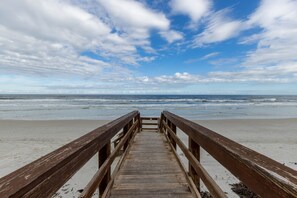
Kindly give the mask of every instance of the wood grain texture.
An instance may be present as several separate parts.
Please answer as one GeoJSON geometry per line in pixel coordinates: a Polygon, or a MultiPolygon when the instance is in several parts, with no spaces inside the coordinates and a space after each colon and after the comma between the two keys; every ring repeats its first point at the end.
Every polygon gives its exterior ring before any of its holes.
{"type": "MultiPolygon", "coordinates": [[[[222,189],[221,189],[207,172],[203,167],[195,156],[189,150],[170,128],[169,127],[163,120],[163,126],[167,128],[167,134],[168,132],[167,138],[170,133],[172,139],[179,145],[179,147],[183,152],[189,161],[189,162],[196,173],[200,176],[204,183],[207,188],[213,197],[220,198],[226,198],[226,196],[222,189]]],[[[164,127],[163,130],[164,132],[164,127]]]]}
{"type": "Polygon", "coordinates": [[[297,185],[297,171],[283,165],[268,157],[254,151],[202,126],[174,114],[167,111],[163,112],[164,121],[169,120],[180,129],[184,132],[194,141],[211,155],[247,186],[253,191],[262,197],[275,198],[290,198],[288,197],[297,198],[297,190],[293,187],[297,185]]]}
{"type": "MultiPolygon", "coordinates": [[[[136,121],[123,138],[117,146],[109,156],[100,167],[100,168],[95,174],[91,180],[86,186],[80,196],[80,197],[85,198],[93,197],[92,196],[98,186],[101,185],[101,182],[104,176],[110,168],[111,165],[120,150],[128,140],[131,134],[132,134],[139,129],[135,128],[138,126],[138,121],[136,121]]],[[[105,190],[105,187],[102,191],[102,195],[103,194],[105,190]]]]}
{"type": "MultiPolygon", "coordinates": [[[[111,145],[109,141],[99,152],[99,159],[98,157],[99,169],[101,168],[104,163],[108,158],[110,156],[111,150],[111,145]]],[[[104,192],[106,187],[109,182],[111,175],[111,168],[109,167],[104,177],[100,183],[99,188],[99,196],[102,196],[103,192],[104,192]]]]}
{"type": "MultiPolygon", "coordinates": [[[[190,138],[189,138],[188,142],[188,146],[189,150],[200,163],[200,146],[194,141],[190,138]]],[[[194,183],[196,184],[198,190],[200,191],[200,178],[199,176],[191,164],[189,162],[189,174],[192,178],[194,183]]]]}
{"type": "Polygon", "coordinates": [[[148,197],[195,197],[189,189],[189,185],[184,174],[181,169],[168,143],[163,135],[159,133],[148,131],[143,131],[137,134],[129,152],[118,173],[110,193],[110,197],[141,197],[139,198],[148,197]]]}
{"type": "Polygon", "coordinates": [[[0,198],[13,197],[50,197],[74,174],[96,153],[121,129],[135,117],[139,115],[139,112],[133,111],[105,125],[100,127],[85,135],[71,142],[27,165],[19,169],[0,179],[0,198]]]}

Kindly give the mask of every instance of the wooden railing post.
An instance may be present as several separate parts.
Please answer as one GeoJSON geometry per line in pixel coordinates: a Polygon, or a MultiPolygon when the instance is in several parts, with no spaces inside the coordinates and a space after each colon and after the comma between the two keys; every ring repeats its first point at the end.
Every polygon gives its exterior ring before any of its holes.
{"type": "MultiPolygon", "coordinates": [[[[170,129],[176,134],[176,126],[168,119],[166,119],[166,122],[170,129]]],[[[176,149],[176,144],[174,140],[171,136],[170,133],[169,134],[166,128],[167,134],[167,135],[174,149],[176,149]]]]}
{"type": "MultiPolygon", "coordinates": [[[[171,140],[170,133],[169,133],[167,128],[165,126],[164,130],[165,128],[165,133],[168,137],[171,142],[171,140]]],[[[165,119],[165,123],[169,126],[170,126],[170,122],[166,117],[165,119]]]]}
{"type": "Polygon", "coordinates": [[[139,121],[138,126],[138,132],[137,130],[138,134],[141,130],[142,126],[142,121],[139,113],[137,116],[138,123],[139,121]]]}
{"type": "MultiPolygon", "coordinates": [[[[99,169],[105,161],[109,156],[111,152],[111,145],[110,140],[105,146],[100,149],[99,154],[99,169]]],[[[111,176],[111,169],[109,168],[101,182],[99,186],[99,197],[101,197],[105,190],[106,186],[107,186],[111,176]]]]}
{"type": "MultiPolygon", "coordinates": [[[[193,140],[189,137],[189,148],[190,152],[194,155],[196,159],[200,162],[200,146],[193,140]]],[[[190,164],[189,162],[189,174],[192,178],[194,183],[195,183],[196,186],[200,193],[200,178],[199,176],[194,169],[190,164]]]]}
{"type": "MultiPolygon", "coordinates": [[[[171,121],[169,126],[172,131],[176,134],[176,127],[171,121]]],[[[176,150],[176,143],[172,137],[169,139],[171,139],[171,143],[172,143],[174,149],[176,150]]]]}
{"type": "MultiPolygon", "coordinates": [[[[123,135],[125,136],[128,131],[130,127],[129,126],[130,122],[124,126],[123,131],[123,135]]],[[[126,143],[124,145],[123,150],[125,151],[128,146],[128,141],[126,141],[126,143]]]]}
{"type": "Polygon", "coordinates": [[[13,197],[51,197],[82,167],[95,155],[97,154],[96,158],[98,158],[98,165],[100,168],[97,173],[101,170],[101,174],[99,178],[95,177],[89,182],[94,182],[95,186],[89,185],[90,188],[86,187],[82,194],[87,194],[91,192],[89,197],[99,188],[102,194],[104,188],[104,184],[107,184],[110,175],[109,168],[115,157],[119,152],[121,150],[109,155],[110,151],[110,140],[131,120],[140,113],[137,111],[133,111],[117,119],[116,119],[105,125],[99,127],[69,143],[25,166],[1,178],[0,179],[0,198],[13,197]],[[98,186],[102,181],[102,185],[98,186]],[[101,180],[106,176],[104,180],[101,180]],[[87,191],[91,188],[91,191],[87,191]]]}
{"type": "MultiPolygon", "coordinates": [[[[131,128],[136,120],[134,117],[130,122],[129,125],[129,130],[131,128]]],[[[134,129],[133,131],[129,137],[127,141],[128,144],[129,144],[134,132],[134,129]]],[[[129,145],[127,145],[127,146],[128,146],[129,145]]]]}
{"type": "MultiPolygon", "coordinates": [[[[131,119],[129,130],[137,120],[135,116],[132,120],[131,119]]],[[[131,140],[134,133],[136,129],[135,128],[129,137],[127,142],[128,142],[129,145],[130,141],[131,140]]]]}
{"type": "Polygon", "coordinates": [[[162,112],[160,118],[158,121],[158,124],[159,130],[162,134],[163,130],[161,129],[163,129],[163,125],[164,115],[162,112]]]}
{"type": "MultiPolygon", "coordinates": [[[[125,125],[123,129],[123,134],[126,135],[126,134],[133,125],[134,119],[134,118],[129,122],[127,122],[129,123],[125,125]]],[[[128,139],[124,145],[124,149],[125,151],[128,146],[130,141],[130,140],[133,135],[132,133],[131,135],[128,139]]]]}

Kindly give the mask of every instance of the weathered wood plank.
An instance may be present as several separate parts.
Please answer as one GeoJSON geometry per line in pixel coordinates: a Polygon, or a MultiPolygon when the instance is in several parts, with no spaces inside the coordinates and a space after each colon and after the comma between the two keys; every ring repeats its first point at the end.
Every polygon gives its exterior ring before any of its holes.
{"type": "Polygon", "coordinates": [[[195,197],[189,189],[189,185],[185,175],[182,171],[168,143],[162,134],[152,132],[144,131],[136,135],[134,144],[131,147],[131,149],[122,165],[116,178],[115,179],[114,184],[110,192],[111,197],[195,197]]]}
{"type": "Polygon", "coordinates": [[[158,131],[158,130],[157,126],[149,127],[150,126],[146,127],[142,126],[142,131],[149,131],[153,132],[156,131],[154,132],[158,131]]]}
{"type": "Polygon", "coordinates": [[[156,117],[141,117],[141,120],[158,120],[160,118],[156,117]]]}
{"type": "Polygon", "coordinates": [[[149,122],[151,123],[143,122],[142,121],[142,125],[153,126],[157,126],[157,123],[153,123],[149,122]]]}
{"type": "MultiPolygon", "coordinates": [[[[189,150],[197,160],[199,163],[200,161],[200,146],[194,141],[189,137],[188,142],[188,144],[189,150]]],[[[199,176],[191,164],[189,162],[189,173],[193,180],[193,181],[197,187],[197,188],[200,192],[200,178],[199,176]]]]}
{"type": "Polygon", "coordinates": [[[136,110],[111,122],[103,126],[98,128],[87,134],[56,150],[37,160],[0,179],[0,198],[13,197],[22,197],[26,196],[31,197],[50,197],[75,173],[99,150],[122,128],[133,118],[139,114],[136,110]]]}
{"type": "MultiPolygon", "coordinates": [[[[179,194],[175,194],[168,196],[170,195],[164,194],[153,194],[155,195],[149,194],[143,194],[142,193],[141,198],[168,198],[168,197],[173,198],[192,198],[193,196],[186,193],[182,194],[181,193],[179,194]]],[[[140,196],[138,195],[130,195],[120,194],[119,197],[124,198],[137,198],[140,196]]]]}
{"type": "Polygon", "coordinates": [[[216,197],[225,198],[226,196],[225,194],[211,177],[202,166],[199,162],[197,158],[191,153],[183,143],[169,127],[165,122],[163,122],[165,127],[168,129],[167,131],[178,145],[185,155],[189,161],[195,172],[199,174],[201,177],[204,183],[210,192],[212,196],[216,197]]]}
{"type": "Polygon", "coordinates": [[[130,151],[132,145],[134,141],[134,139],[141,126],[140,124],[139,126],[140,120],[140,116],[137,116],[138,125],[137,127],[138,129],[133,134],[129,142],[128,146],[122,155],[122,156],[119,160],[112,173],[111,178],[101,198],[105,198],[110,197],[110,191],[114,183],[115,178],[117,175],[120,168],[122,164],[125,160],[129,151],[130,151]]]}
{"type": "Polygon", "coordinates": [[[120,175],[117,180],[117,182],[122,183],[156,183],[160,184],[165,183],[176,183],[177,180],[179,184],[180,183],[185,183],[187,182],[185,178],[182,175],[178,174],[165,174],[161,177],[158,175],[120,175]]]}
{"type": "MultiPolygon", "coordinates": [[[[109,156],[111,152],[111,145],[109,141],[99,152],[99,159],[98,157],[99,169],[100,169],[109,156]]],[[[99,186],[99,195],[102,196],[103,192],[104,192],[107,185],[110,179],[111,175],[111,168],[109,167],[106,173],[99,186]]]]}
{"type": "MultiPolygon", "coordinates": [[[[179,195],[179,197],[183,197],[186,195],[190,195],[192,194],[187,193],[188,187],[183,187],[185,188],[170,188],[152,189],[119,189],[111,191],[111,196],[109,197],[121,197],[124,195],[128,195],[133,196],[137,195],[137,196],[142,198],[143,195],[149,195],[152,197],[157,197],[160,195],[167,195],[167,198],[171,198],[171,196],[176,195],[176,196],[179,195]]],[[[190,196],[192,197],[194,196],[190,196]]]]}
{"type": "MultiPolygon", "coordinates": [[[[116,158],[117,154],[124,145],[129,138],[131,133],[132,135],[138,125],[138,121],[136,121],[133,126],[129,129],[127,133],[117,146],[113,151],[112,153],[104,162],[100,167],[100,168],[95,174],[91,180],[84,189],[80,197],[91,197],[95,191],[97,186],[100,185],[101,182],[107,172],[110,168],[111,165],[115,158],[116,158]]],[[[102,193],[104,192],[105,188],[104,188],[102,193]]]]}
{"type": "Polygon", "coordinates": [[[291,197],[297,197],[297,190],[292,187],[289,183],[297,184],[297,171],[283,165],[265,156],[239,144],[202,126],[185,119],[167,111],[163,112],[165,120],[168,119],[188,135],[194,141],[202,147],[218,161],[245,184],[256,193],[263,197],[279,198],[282,197],[286,198],[291,197]],[[278,177],[275,176],[266,170],[274,172],[278,177]],[[279,178],[283,177],[282,180],[279,178]]]}

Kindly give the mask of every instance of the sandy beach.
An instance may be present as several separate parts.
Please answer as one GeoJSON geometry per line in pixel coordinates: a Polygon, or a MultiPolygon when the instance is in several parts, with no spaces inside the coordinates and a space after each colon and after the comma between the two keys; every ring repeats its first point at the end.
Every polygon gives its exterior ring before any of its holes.
{"type": "Polygon", "coordinates": [[[124,164],[109,182],[107,193],[122,198],[124,194],[130,197],[154,197],[153,192],[159,197],[185,197],[191,193],[208,197],[208,190],[201,181],[201,192],[197,192],[192,180],[198,185],[199,176],[204,180],[213,195],[217,197],[239,197],[254,197],[256,192],[262,197],[297,197],[297,4],[297,0],[216,1],[212,0],[170,0],[166,1],[122,0],[50,0],[36,1],[0,0],[0,179],[30,163],[35,162],[0,183],[0,198],[21,196],[40,197],[51,195],[61,187],[52,197],[59,198],[75,198],[82,194],[92,195],[100,182],[100,191],[94,193],[95,197],[99,197],[108,182],[109,169],[114,170],[117,164],[124,164]],[[234,176],[202,148],[190,141],[190,149],[197,158],[199,150],[200,165],[183,144],[189,146],[189,136],[175,127],[174,123],[187,130],[190,137],[201,144],[222,163],[239,177],[234,176]],[[199,134],[193,132],[202,129],[178,117],[193,121],[234,141],[230,141],[206,130],[199,134]],[[119,146],[115,149],[105,147],[116,130],[120,131],[110,140],[119,146]],[[104,131],[86,134],[120,117],[112,124],[102,127],[104,131]],[[172,131],[179,137],[178,143],[190,160],[190,165],[185,155],[172,140],[177,140],[172,131]],[[141,135],[132,133],[144,122],[141,135]],[[156,127],[165,125],[166,133],[155,135],[163,130],[156,127]],[[192,172],[191,165],[200,175],[196,177],[192,172]],[[216,181],[221,190],[210,180],[209,175],[216,181]],[[82,191],[90,181],[90,190],[82,191]],[[204,174],[201,164],[210,175],[204,174]],[[138,138],[134,143],[130,137],[138,138]],[[168,135],[167,142],[162,135],[168,135]],[[72,176],[78,167],[82,168],[72,176]],[[161,115],[162,119],[152,119],[161,115]],[[123,136],[125,141],[118,143],[123,136]],[[110,151],[116,150],[111,156],[110,151]],[[175,163],[175,158],[181,158],[175,163]],[[246,147],[239,146],[236,142],[246,147]]]}
{"type": "MultiPolygon", "coordinates": [[[[42,121],[0,120],[0,177],[1,177],[48,153],[94,129],[108,122],[101,120],[82,120],[42,121]]],[[[265,120],[247,119],[239,120],[214,120],[194,121],[213,130],[252,149],[268,156],[294,169],[297,169],[297,157],[296,153],[297,147],[297,119],[269,119],[265,120]]],[[[77,190],[82,189],[91,178],[97,168],[97,158],[96,156],[86,164],[84,168],[77,173],[59,192],[58,197],[71,197],[79,195],[77,190]]],[[[204,151],[202,151],[201,158],[201,162],[223,189],[227,192],[229,197],[237,197],[231,192],[229,184],[237,182],[236,178],[227,171],[204,151]]],[[[187,142],[187,137],[179,133],[184,142],[187,142]]]]}

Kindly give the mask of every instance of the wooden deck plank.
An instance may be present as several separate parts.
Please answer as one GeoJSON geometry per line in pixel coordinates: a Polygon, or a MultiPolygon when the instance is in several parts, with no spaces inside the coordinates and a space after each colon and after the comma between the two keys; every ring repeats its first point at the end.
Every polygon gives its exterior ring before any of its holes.
{"type": "Polygon", "coordinates": [[[158,197],[162,198],[169,197],[195,197],[190,190],[189,185],[187,181],[186,176],[179,165],[165,137],[159,133],[148,131],[143,131],[136,136],[133,144],[115,179],[114,184],[111,190],[110,197],[138,197],[142,198],[151,197],[158,197]]]}
{"type": "MultiPolygon", "coordinates": [[[[170,198],[192,198],[192,195],[184,194],[174,194],[176,195],[171,195],[170,198]]],[[[119,197],[124,198],[137,198],[140,196],[138,195],[126,195],[123,194],[119,195],[119,197]]],[[[162,194],[158,195],[154,195],[153,197],[156,198],[167,198],[170,196],[166,195],[161,195],[162,194]]],[[[141,198],[153,198],[151,197],[153,196],[149,194],[147,195],[141,195],[141,198]]]]}

